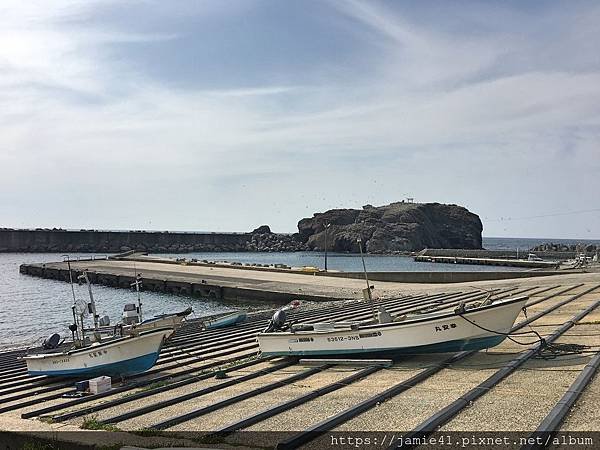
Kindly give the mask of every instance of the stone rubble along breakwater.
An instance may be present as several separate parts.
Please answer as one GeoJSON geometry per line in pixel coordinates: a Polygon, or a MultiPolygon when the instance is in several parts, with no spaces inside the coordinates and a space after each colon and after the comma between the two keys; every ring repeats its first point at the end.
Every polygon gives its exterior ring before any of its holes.
{"type": "Polygon", "coordinates": [[[593,253],[600,252],[600,245],[595,244],[591,244],[583,242],[579,244],[573,244],[569,245],[565,244],[549,242],[535,246],[529,251],[536,252],[578,252],[593,253]]]}

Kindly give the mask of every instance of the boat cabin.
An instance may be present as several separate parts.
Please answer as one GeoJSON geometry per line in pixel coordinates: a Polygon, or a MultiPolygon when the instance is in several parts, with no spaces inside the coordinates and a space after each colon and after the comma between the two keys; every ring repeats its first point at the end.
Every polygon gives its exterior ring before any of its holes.
{"type": "Polygon", "coordinates": [[[140,322],[140,314],[138,306],[132,303],[127,303],[129,304],[125,304],[123,311],[122,318],[123,323],[127,325],[136,324],[140,322]]]}

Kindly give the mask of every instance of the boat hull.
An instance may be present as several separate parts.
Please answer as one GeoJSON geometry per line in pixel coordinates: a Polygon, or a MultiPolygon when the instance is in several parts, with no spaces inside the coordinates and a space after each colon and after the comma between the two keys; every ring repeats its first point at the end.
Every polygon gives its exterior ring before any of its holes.
{"type": "Polygon", "coordinates": [[[248,315],[244,312],[242,313],[237,313],[214,319],[210,320],[204,322],[204,326],[206,330],[215,329],[229,327],[245,321],[248,315]]]}
{"type": "Polygon", "coordinates": [[[264,333],[257,335],[261,353],[266,356],[303,356],[379,354],[400,355],[455,352],[469,350],[479,350],[496,346],[507,337],[501,333],[507,333],[512,327],[520,311],[526,305],[527,297],[521,297],[465,312],[464,317],[478,325],[474,325],[459,315],[452,313],[435,314],[429,317],[402,322],[361,326],[357,330],[339,329],[323,332],[308,331],[264,333]],[[489,333],[481,328],[495,331],[489,333]]]}
{"type": "Polygon", "coordinates": [[[152,330],[162,328],[172,328],[176,329],[181,327],[185,317],[175,315],[164,317],[154,318],[146,320],[132,327],[138,332],[152,330]]]}
{"type": "Polygon", "coordinates": [[[36,376],[41,375],[54,376],[83,377],[105,375],[113,377],[121,377],[141,373],[151,368],[157,362],[163,341],[172,333],[173,329],[160,329],[143,333],[138,336],[126,337],[114,341],[91,346],[64,353],[58,353],[42,354],[25,356],[29,375],[36,376]]]}

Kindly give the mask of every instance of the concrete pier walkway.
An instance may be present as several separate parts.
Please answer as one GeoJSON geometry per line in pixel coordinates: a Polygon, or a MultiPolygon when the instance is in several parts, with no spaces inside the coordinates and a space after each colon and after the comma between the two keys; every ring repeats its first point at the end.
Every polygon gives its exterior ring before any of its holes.
{"type": "MultiPolygon", "coordinates": [[[[136,255],[130,257],[99,260],[87,260],[71,261],[71,268],[76,274],[86,269],[92,283],[116,287],[129,288],[137,273],[142,275],[144,289],[154,291],[228,301],[257,301],[283,305],[294,299],[313,301],[321,301],[362,298],[362,291],[366,286],[363,273],[349,272],[311,272],[289,269],[271,269],[196,263],[136,255]]],[[[382,297],[396,295],[408,291],[426,289],[433,290],[442,283],[462,283],[555,275],[554,271],[538,272],[489,272],[383,272],[369,273],[370,284],[376,285],[375,294],[382,297]]],[[[69,281],[68,266],[66,262],[23,264],[20,268],[21,273],[45,278],[69,281]]]]}

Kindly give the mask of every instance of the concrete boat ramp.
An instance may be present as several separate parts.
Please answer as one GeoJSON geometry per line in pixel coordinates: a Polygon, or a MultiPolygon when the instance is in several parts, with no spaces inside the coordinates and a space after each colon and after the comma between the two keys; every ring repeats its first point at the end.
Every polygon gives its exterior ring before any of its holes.
{"type": "MultiPolygon", "coordinates": [[[[261,358],[255,336],[267,323],[270,313],[252,314],[247,322],[228,329],[203,331],[198,321],[189,321],[162,351],[157,365],[147,372],[114,384],[111,392],[80,398],[62,397],[73,390],[74,380],[28,377],[19,350],[0,354],[0,430],[21,431],[26,438],[34,435],[74,443],[72,448],[92,448],[92,444],[111,445],[134,445],[148,448],[160,446],[187,446],[211,448],[358,448],[332,445],[333,439],[351,436],[371,439],[371,444],[359,448],[388,448],[391,435],[430,436],[434,429],[460,439],[473,437],[473,430],[495,432],[495,438],[510,430],[513,444],[501,448],[522,448],[518,439],[542,430],[585,437],[585,432],[600,430],[597,406],[600,396],[600,378],[594,375],[600,364],[600,273],[589,273],[450,284],[413,285],[413,291],[395,292],[410,285],[377,282],[388,296],[375,301],[394,314],[428,309],[450,310],[463,301],[483,299],[491,292],[495,300],[525,294],[529,296],[527,308],[519,316],[512,331],[519,334],[533,329],[551,345],[542,347],[534,333],[514,336],[516,342],[508,340],[488,351],[430,355],[412,355],[392,363],[372,360],[368,364],[338,361],[305,362],[294,358],[261,358]],[[82,428],[101,430],[82,432],[82,428]]],[[[359,320],[370,317],[370,305],[360,301],[314,305],[293,312],[292,318],[306,322],[359,320]]],[[[305,280],[320,280],[331,291],[343,288],[358,295],[365,281],[284,273],[305,280]]],[[[289,278],[274,281],[270,272],[264,283],[290,282],[289,278]]],[[[90,268],[98,262],[80,262],[90,268]]],[[[129,263],[119,262],[118,267],[129,268],[129,263]]],[[[586,448],[598,447],[596,442],[586,448]]]]}

